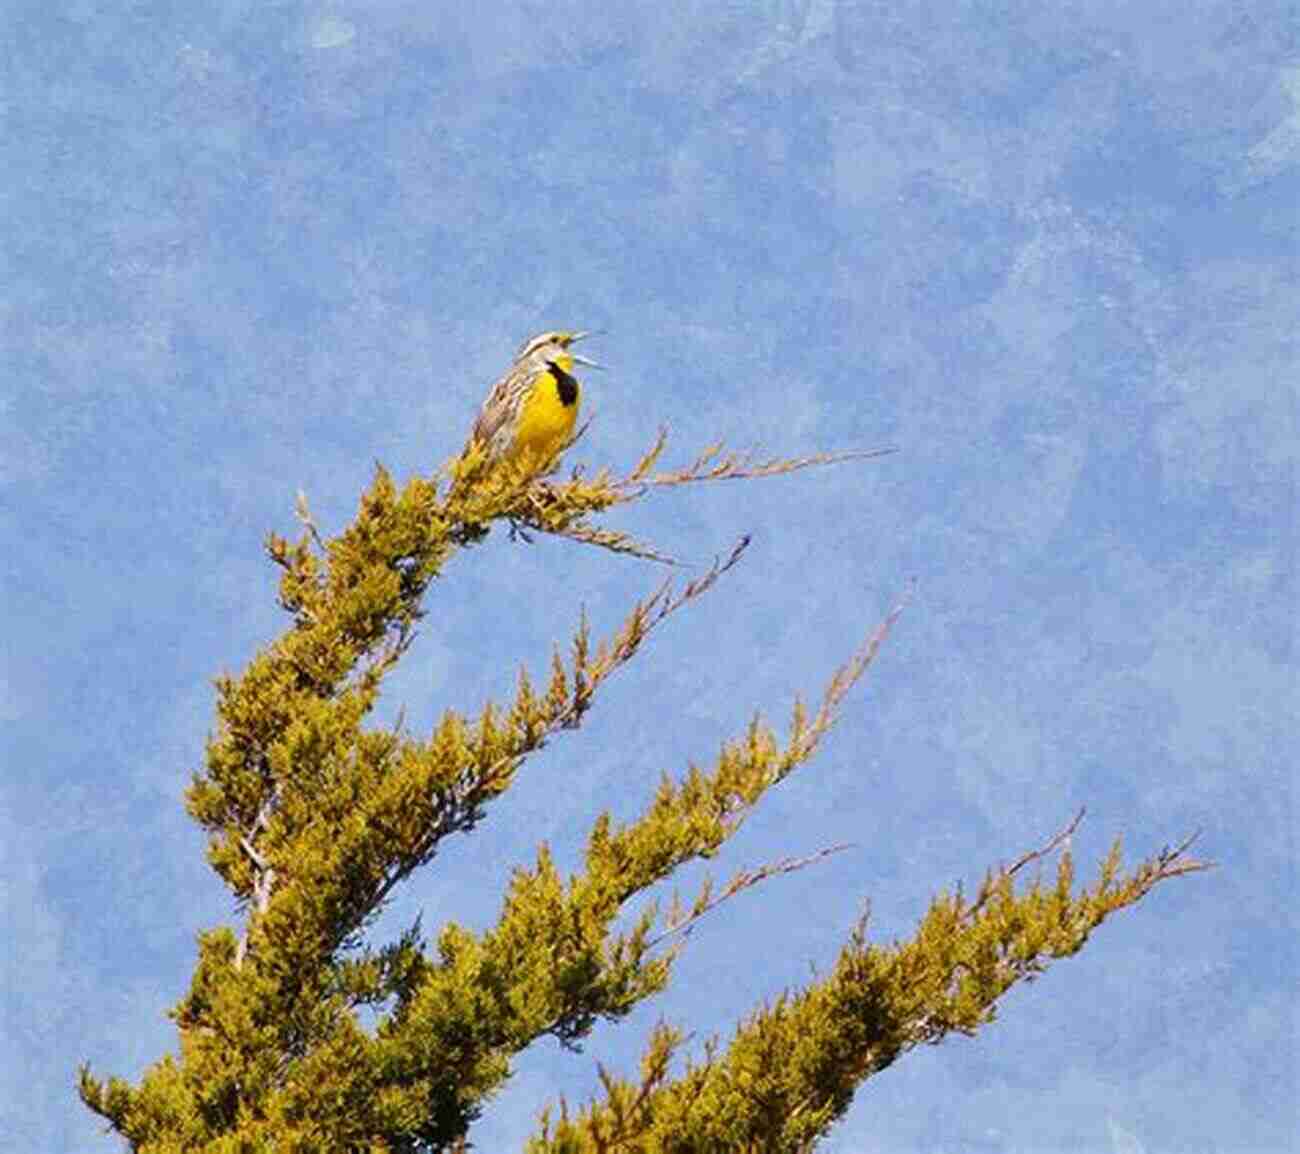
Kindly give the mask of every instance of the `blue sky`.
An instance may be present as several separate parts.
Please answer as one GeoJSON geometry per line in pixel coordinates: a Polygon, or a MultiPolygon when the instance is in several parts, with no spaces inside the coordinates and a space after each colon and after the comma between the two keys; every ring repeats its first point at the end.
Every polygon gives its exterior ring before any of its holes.
{"type": "MultiPolygon", "coordinates": [[[[720,872],[847,839],[855,849],[730,904],[694,935],[671,992],[573,1057],[546,1043],[529,1052],[473,1137],[485,1151],[516,1148],[548,1098],[592,1092],[597,1058],[630,1071],[647,1025],[660,1015],[707,1036],[831,959],[865,897],[881,939],[907,933],[933,891],[1019,853],[1087,804],[1077,855],[1090,864],[1118,833],[1137,856],[1200,827],[1217,872],[1168,886],[1100,930],[1083,954],[1009,996],[994,1027],[911,1056],[864,1087],[828,1151],[1278,1151],[1297,1135],[1295,645],[1300,24],[1293,3],[882,4],[832,0],[726,3],[7,3],[0,82],[0,521],[6,643],[0,651],[1,1146],[35,1152],[117,1150],[72,1095],[74,1065],[133,1076],[175,1043],[165,1012],[188,984],[196,931],[233,916],[179,800],[212,721],[212,675],[239,667],[282,626],[262,536],[290,530],[299,486],[326,529],[344,524],[377,459],[402,477],[434,468],[458,448],[482,394],[520,340],[542,327],[602,327],[581,462],[627,466],[664,422],[678,461],[714,439],[786,453],[896,444],[897,456],[788,478],[656,496],[615,522],[699,562],[753,532],[751,556],[708,600],[674,621],[610,688],[587,728],[538,756],[487,822],[401,891],[383,924],[490,921],[503,879],[544,838],[567,865],[596,811],[634,814],[662,773],[705,759],[759,707],[782,719],[794,692],[812,693],[913,578],[915,598],[818,760],[773,795],[715,866],[720,872]]],[[[507,691],[518,659],[539,665],[585,607],[602,627],[660,578],[650,567],[553,541],[512,545],[502,534],[453,562],[385,705],[418,720],[507,691]]]]}

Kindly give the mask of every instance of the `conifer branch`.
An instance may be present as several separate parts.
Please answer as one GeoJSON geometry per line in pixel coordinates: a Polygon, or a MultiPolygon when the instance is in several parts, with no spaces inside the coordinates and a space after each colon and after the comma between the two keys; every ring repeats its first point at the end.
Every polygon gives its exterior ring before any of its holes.
{"type": "MultiPolygon", "coordinates": [[[[767,878],[796,870],[843,847],[832,847],[804,859],[789,859],[737,874],[718,895],[707,884],[688,911],[670,911],[666,932],[654,934],[659,908],[653,903],[638,915],[629,931],[612,935],[610,926],[627,901],[693,858],[710,857],[733,834],[764,794],[811,756],[845,692],[867,667],[897,609],[832,677],[821,710],[812,723],[797,709],[784,745],[756,718],[741,738],[725,744],[710,774],[693,768],[679,785],[664,779],[654,799],[638,819],[617,828],[607,814],[598,818],[589,836],[583,870],[563,883],[544,844],[532,869],[515,872],[497,925],[481,936],[448,925],[439,943],[440,963],[429,965],[408,1003],[381,1030],[394,1052],[437,1053],[440,1048],[429,1006],[446,1006],[457,989],[482,989],[491,974],[492,996],[478,1001],[480,1047],[463,1052],[463,1061],[488,1066],[506,1062],[506,1054],[547,1033],[573,1048],[600,1018],[616,1020],[666,985],[681,944],[657,955],[652,952],[673,933],[683,932],[721,902],[767,878]]],[[[729,557],[673,595],[665,584],[628,619],[654,622],[709,587],[744,552],[743,540],[729,557]]],[[[403,1079],[438,1079],[437,1070],[423,1065],[403,1066],[403,1079]]],[[[589,653],[581,630],[575,650],[589,653]]],[[[590,668],[589,656],[578,662],[590,668]]]]}
{"type": "Polygon", "coordinates": [[[1086,806],[1081,806],[1070,821],[1040,846],[1025,852],[1008,866],[999,867],[988,874],[981,885],[975,900],[966,912],[966,918],[974,918],[996,891],[996,886],[1003,881],[1012,879],[1029,864],[1041,861],[1063,846],[1067,846],[1086,815],[1086,806]]]}
{"type": "MultiPolygon", "coordinates": [[[[705,772],[692,765],[679,782],[665,778],[639,818],[618,825],[605,813],[592,825],[581,870],[562,878],[543,844],[532,867],[515,871],[495,926],[480,935],[449,923],[429,953],[417,925],[377,949],[362,936],[400,880],[432,859],[443,837],[471,830],[528,758],[562,730],[578,729],[603,684],[665,619],[709,590],[743,555],[749,538],[684,585],[667,581],[634,605],[614,635],[593,643],[584,614],[566,659],[556,654],[544,687],[521,671],[513,698],[469,718],[449,709],[425,741],[396,726],[365,727],[384,679],[413,643],[429,586],[458,551],[482,541],[495,522],[668,564],[664,552],[597,523],[598,515],[656,489],[698,482],[764,477],[892,452],[891,448],[777,459],[711,447],[682,469],[659,470],[667,435],[662,432],[626,475],[532,473],[511,460],[489,462],[475,444],[437,473],[398,484],[378,465],[353,520],[335,537],[323,535],[300,492],[298,539],[267,538],[291,626],[238,675],[218,679],[217,726],[186,805],[209,836],[209,858],[246,913],[242,936],[223,926],[202,934],[191,988],[172,1013],[181,1034],[180,1056],[156,1063],[135,1087],[80,1071],[80,1096],[137,1149],[466,1150],[468,1129],[520,1050],[547,1034],[574,1049],[600,1019],[617,1020],[668,983],[674,958],[701,917],[760,881],[805,867],[842,846],[737,872],[718,892],[707,881],[688,909],[675,900],[662,925],[653,902],[620,933],[613,926],[629,901],[689,861],[714,856],[768,791],[812,756],[903,609],[904,597],[831,678],[811,716],[797,700],[783,738],[756,717],[705,772]],[[374,1029],[356,1013],[366,1005],[379,1016],[374,1029]]],[[[725,1050],[712,1038],[676,1080],[669,1069],[684,1036],[666,1026],[655,1029],[636,1085],[600,1070],[606,1100],[544,1129],[533,1150],[691,1149],[806,1150],[844,1108],[855,1086],[911,1047],[985,1024],[1004,990],[1078,949],[1095,926],[1163,881],[1206,867],[1187,856],[1191,838],[1122,875],[1116,845],[1093,886],[1076,893],[1067,843],[1078,819],[1042,847],[987,875],[973,899],[941,893],[909,942],[870,947],[860,922],[829,977],[756,1013],[725,1050]],[[1015,887],[1025,867],[1061,850],[1056,886],[1015,887]]]]}
{"type": "Polygon", "coordinates": [[[1016,982],[1034,979],[1053,960],[1074,954],[1106,917],[1137,902],[1160,882],[1208,868],[1185,854],[1193,838],[1162,850],[1126,875],[1120,874],[1117,848],[1104,860],[1094,883],[1075,892],[1069,851],[1062,853],[1056,884],[1047,890],[1036,881],[1016,893],[1013,879],[1027,865],[1063,847],[1078,824],[1078,816],[1046,844],[987,876],[988,896],[968,905],[959,894],[937,896],[911,939],[880,948],[866,942],[865,920],[859,921],[830,975],[765,1007],[741,1025],[725,1051],[712,1039],[701,1062],[690,1063],[678,1079],[667,1078],[664,1050],[675,1048],[676,1038],[653,1037],[639,1084],[603,1077],[604,1101],[594,1100],[574,1117],[565,1106],[556,1122],[544,1112],[538,1134],[528,1143],[529,1154],[593,1154],[597,1151],[660,1149],[667,1143],[694,1149],[725,1148],[807,1152],[847,1108],[858,1085],[916,1045],[937,1043],[951,1032],[970,1033],[992,1020],[1000,997],[1016,982]]]}
{"type": "Polygon", "coordinates": [[[662,453],[666,442],[666,432],[661,429],[659,437],[630,473],[616,483],[620,489],[638,492],[657,487],[671,487],[711,481],[763,478],[784,475],[809,468],[890,455],[898,451],[896,447],[888,446],[872,449],[819,453],[794,458],[762,457],[756,450],[747,452],[728,452],[720,442],[709,446],[688,465],[674,471],[655,473],[650,471],[662,453]]]}
{"type": "MultiPolygon", "coordinates": [[[[1027,851],[1009,865],[990,871],[981,884],[974,900],[962,915],[968,920],[976,919],[986,904],[1000,893],[1028,865],[1042,861],[1064,847],[1068,859],[1070,841],[1086,816],[1086,807],[1081,806],[1072,819],[1041,846],[1027,851]]],[[[1145,894],[1154,884],[1171,878],[1212,868],[1213,862],[1188,857],[1188,852],[1200,835],[1198,829],[1173,847],[1165,846],[1150,860],[1141,864],[1133,876],[1144,887],[1140,893],[1145,894]]],[[[1117,857],[1119,846],[1112,846],[1112,855],[1117,857]]]]}
{"type": "MultiPolygon", "coordinates": [[[[523,709],[522,723],[504,751],[482,768],[467,775],[463,767],[442,775],[456,781],[453,789],[443,793],[440,808],[416,842],[388,869],[367,905],[376,909],[405,877],[430,860],[440,842],[451,833],[469,831],[481,817],[483,804],[506,789],[523,757],[544,747],[550,737],[563,730],[577,728],[593,701],[596,690],[611,674],[630,661],[649,634],[674,614],[712,589],[719,579],[739,562],[750,543],[748,535],[739,539],[726,559],[718,558],[706,572],[676,589],[670,578],[632,608],[613,637],[591,650],[585,619],[575,636],[572,669],[566,674],[557,663],[553,672],[552,690],[543,701],[532,701],[530,690],[524,691],[515,706],[523,709]]],[[[458,760],[472,765],[477,757],[467,750],[458,760]]],[[[442,725],[454,724],[454,715],[447,714],[442,725]]]]}
{"type": "Polygon", "coordinates": [[[492,515],[507,517],[511,523],[554,535],[564,536],[611,551],[663,562],[672,562],[665,553],[617,531],[592,528],[586,517],[641,498],[652,489],[718,481],[774,477],[810,468],[884,456],[898,451],[894,447],[822,453],[792,458],[768,457],[752,452],[728,452],[721,443],[710,446],[684,467],[664,472],[653,472],[667,445],[667,430],[662,426],[653,442],[627,474],[616,478],[604,469],[588,479],[576,466],[565,481],[550,480],[557,470],[553,469],[543,478],[530,479],[523,467],[504,462],[485,471],[480,449],[470,450],[449,467],[453,478],[453,493],[470,492],[484,505],[484,513],[463,513],[467,522],[486,522],[492,515]],[[488,509],[499,500],[495,514],[488,509]]]}

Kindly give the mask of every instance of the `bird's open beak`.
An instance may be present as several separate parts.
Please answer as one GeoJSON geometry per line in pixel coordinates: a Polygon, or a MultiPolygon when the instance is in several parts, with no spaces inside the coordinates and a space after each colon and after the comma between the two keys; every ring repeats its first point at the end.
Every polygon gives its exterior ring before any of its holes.
{"type": "MultiPolygon", "coordinates": [[[[592,335],[598,334],[601,330],[582,330],[571,334],[566,344],[566,348],[571,345],[592,335]]],[[[571,353],[574,363],[602,370],[605,366],[593,360],[571,353]]]]}

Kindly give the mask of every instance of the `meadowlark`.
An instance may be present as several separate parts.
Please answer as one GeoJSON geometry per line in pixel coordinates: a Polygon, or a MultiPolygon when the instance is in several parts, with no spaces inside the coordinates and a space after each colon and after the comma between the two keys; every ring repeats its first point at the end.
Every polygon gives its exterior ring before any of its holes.
{"type": "Polygon", "coordinates": [[[573,371],[576,364],[597,367],[596,363],[569,351],[571,345],[587,336],[587,332],[544,331],[521,345],[510,368],[493,386],[479,411],[471,435],[471,444],[478,443],[486,448],[488,460],[526,461],[529,468],[540,471],[550,466],[572,436],[580,406],[581,386],[573,371]]]}

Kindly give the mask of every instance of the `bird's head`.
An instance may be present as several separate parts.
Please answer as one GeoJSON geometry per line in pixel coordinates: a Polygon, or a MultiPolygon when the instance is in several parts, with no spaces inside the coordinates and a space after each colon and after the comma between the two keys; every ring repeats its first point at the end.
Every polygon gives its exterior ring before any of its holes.
{"type": "Polygon", "coordinates": [[[571,371],[574,363],[599,368],[598,363],[571,352],[570,346],[590,335],[590,331],[547,331],[536,335],[525,342],[520,348],[516,356],[516,361],[536,358],[541,361],[556,363],[567,372],[571,371]]]}

